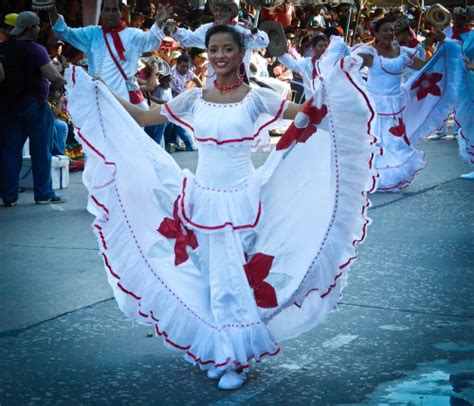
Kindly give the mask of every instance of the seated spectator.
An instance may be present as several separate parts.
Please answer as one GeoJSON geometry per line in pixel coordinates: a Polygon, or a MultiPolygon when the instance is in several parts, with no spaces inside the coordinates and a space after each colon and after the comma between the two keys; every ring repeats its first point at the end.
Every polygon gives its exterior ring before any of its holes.
{"type": "MultiPolygon", "coordinates": [[[[159,86],[155,90],[150,96],[150,100],[154,103],[159,104],[163,104],[171,100],[173,96],[171,91],[172,81],[171,76],[167,75],[159,78],[159,86]]],[[[153,126],[145,127],[145,131],[156,143],[160,144],[163,135],[168,124],[168,123],[164,124],[156,125],[153,126]]],[[[165,146],[166,150],[170,151],[169,145],[172,141],[165,139],[165,146]]]]}
{"type": "Polygon", "coordinates": [[[192,64],[191,68],[195,74],[199,79],[204,86],[205,86],[207,70],[208,65],[207,64],[207,53],[205,50],[198,48],[192,48],[189,52],[190,59],[192,64]]]}
{"type": "Polygon", "coordinates": [[[49,38],[47,45],[47,49],[53,65],[58,71],[62,75],[64,75],[65,70],[69,64],[63,54],[62,56],[62,51],[64,44],[64,42],[60,40],[53,34],[49,38]]]}
{"type": "Polygon", "coordinates": [[[202,83],[195,73],[191,69],[191,60],[189,56],[185,54],[181,54],[177,59],[176,64],[177,65],[171,68],[172,87],[173,96],[176,96],[183,92],[187,89],[189,82],[193,81],[196,87],[203,87],[202,83]]]}
{"type": "Polygon", "coordinates": [[[318,29],[319,31],[323,31],[326,27],[327,25],[323,13],[324,15],[323,10],[321,6],[318,5],[314,7],[314,13],[312,17],[310,19],[309,24],[314,28],[318,29]]]}
{"type": "Polygon", "coordinates": [[[54,118],[54,126],[52,146],[52,155],[64,155],[65,153],[66,142],[68,134],[68,124],[70,121],[69,116],[66,109],[66,105],[64,97],[64,91],[63,87],[55,83],[51,83],[49,90],[49,102],[54,118]]]}
{"type": "MultiPolygon", "coordinates": [[[[201,81],[191,69],[190,66],[191,61],[189,55],[183,54],[178,57],[176,65],[171,68],[172,91],[173,97],[175,97],[183,92],[187,89],[190,82],[193,82],[195,86],[200,88],[204,86],[201,81]]],[[[195,149],[191,136],[181,127],[172,124],[167,127],[166,132],[173,132],[169,137],[170,140],[175,140],[177,136],[183,141],[186,147],[186,150],[196,150],[195,149]]],[[[181,150],[177,145],[176,150],[181,150]]]]}

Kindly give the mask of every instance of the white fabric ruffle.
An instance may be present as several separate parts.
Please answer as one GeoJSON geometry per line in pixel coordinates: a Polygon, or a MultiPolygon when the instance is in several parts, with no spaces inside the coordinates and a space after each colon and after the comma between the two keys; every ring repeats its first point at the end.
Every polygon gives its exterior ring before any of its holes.
{"type": "MultiPolygon", "coordinates": [[[[328,108],[321,126],[308,127],[307,139],[295,141],[273,151],[265,164],[256,171],[246,167],[243,159],[234,156],[239,147],[224,148],[231,163],[216,165],[215,170],[200,161],[196,175],[180,169],[173,159],[143,132],[102,84],[91,80],[84,71],[74,67],[67,72],[69,109],[77,129],[77,137],[88,157],[83,179],[89,192],[88,209],[95,217],[93,228],[97,236],[108,279],[120,309],[128,316],[140,322],[152,325],[167,346],[183,352],[185,359],[202,367],[226,369],[238,366],[248,367],[249,360],[279,353],[278,341],[296,336],[322,322],[340,299],[350,265],[357,257],[357,246],[365,237],[368,224],[367,209],[370,203],[366,194],[376,187],[376,173],[372,166],[376,149],[371,132],[374,113],[357,77],[357,60],[347,56],[327,77],[321,79],[314,100],[306,108],[328,108]],[[259,223],[249,229],[237,229],[229,224],[219,232],[206,232],[186,221],[183,210],[191,211],[192,221],[244,223],[253,220],[258,201],[261,208],[259,223]],[[161,231],[165,223],[176,236],[167,238],[161,231]],[[218,176],[219,169],[230,175],[235,167],[241,168],[234,176],[218,176]],[[275,297],[262,292],[269,287],[274,291],[275,297]],[[256,275],[267,265],[268,275],[256,275]],[[252,261],[257,274],[251,272],[252,261]]],[[[200,153],[221,154],[222,145],[211,141],[200,144],[200,153]]],[[[178,118],[194,125],[192,111],[178,118]]],[[[306,117],[302,113],[295,122],[301,126],[306,117]]],[[[198,127],[196,136],[203,137],[198,127]]]]}

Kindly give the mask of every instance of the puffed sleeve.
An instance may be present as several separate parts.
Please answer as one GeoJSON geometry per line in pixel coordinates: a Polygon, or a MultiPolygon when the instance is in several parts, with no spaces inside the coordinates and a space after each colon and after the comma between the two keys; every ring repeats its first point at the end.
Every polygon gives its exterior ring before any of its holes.
{"type": "Polygon", "coordinates": [[[169,122],[173,123],[193,132],[194,132],[193,123],[193,117],[194,107],[196,102],[200,96],[200,88],[194,88],[184,92],[163,105],[161,109],[161,114],[167,118],[169,122]]]}
{"type": "Polygon", "coordinates": [[[351,53],[352,55],[356,55],[363,54],[369,55],[373,57],[376,57],[377,55],[376,51],[374,47],[363,44],[361,45],[359,45],[352,48],[351,53]]]}
{"type": "Polygon", "coordinates": [[[254,119],[254,143],[252,148],[254,151],[258,149],[268,150],[270,146],[270,137],[268,131],[275,127],[282,126],[290,122],[283,122],[283,115],[288,106],[288,100],[282,98],[279,94],[268,88],[258,88],[252,90],[252,96],[248,107],[251,108],[251,114],[254,119]]]}

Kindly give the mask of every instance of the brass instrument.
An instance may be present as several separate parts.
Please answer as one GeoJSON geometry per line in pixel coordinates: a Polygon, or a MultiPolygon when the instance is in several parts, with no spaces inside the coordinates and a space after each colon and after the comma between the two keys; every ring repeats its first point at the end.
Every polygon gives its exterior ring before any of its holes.
{"type": "Polygon", "coordinates": [[[444,7],[440,4],[435,4],[428,9],[425,13],[425,20],[429,23],[434,27],[440,30],[444,29],[444,28],[448,27],[451,21],[451,12],[444,7]]]}
{"type": "Polygon", "coordinates": [[[46,10],[50,9],[54,7],[54,0],[33,0],[32,3],[32,9],[35,10],[46,10]]]}

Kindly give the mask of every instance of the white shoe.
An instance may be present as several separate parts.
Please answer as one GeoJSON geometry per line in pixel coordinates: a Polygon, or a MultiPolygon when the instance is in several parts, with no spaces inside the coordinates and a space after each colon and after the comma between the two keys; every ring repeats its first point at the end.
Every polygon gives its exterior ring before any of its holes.
{"type": "Polygon", "coordinates": [[[243,371],[239,373],[235,371],[226,371],[219,381],[217,388],[227,390],[236,389],[242,386],[246,379],[247,373],[243,371]]]}
{"type": "Polygon", "coordinates": [[[447,136],[447,133],[440,133],[434,132],[436,133],[433,133],[426,138],[429,140],[438,140],[447,136]]]}
{"type": "Polygon", "coordinates": [[[221,370],[214,368],[207,370],[207,376],[209,379],[216,380],[220,379],[224,374],[225,372],[225,370],[221,370]]]}
{"type": "Polygon", "coordinates": [[[467,173],[460,176],[460,178],[468,180],[474,180],[474,170],[473,172],[467,173]]]}

